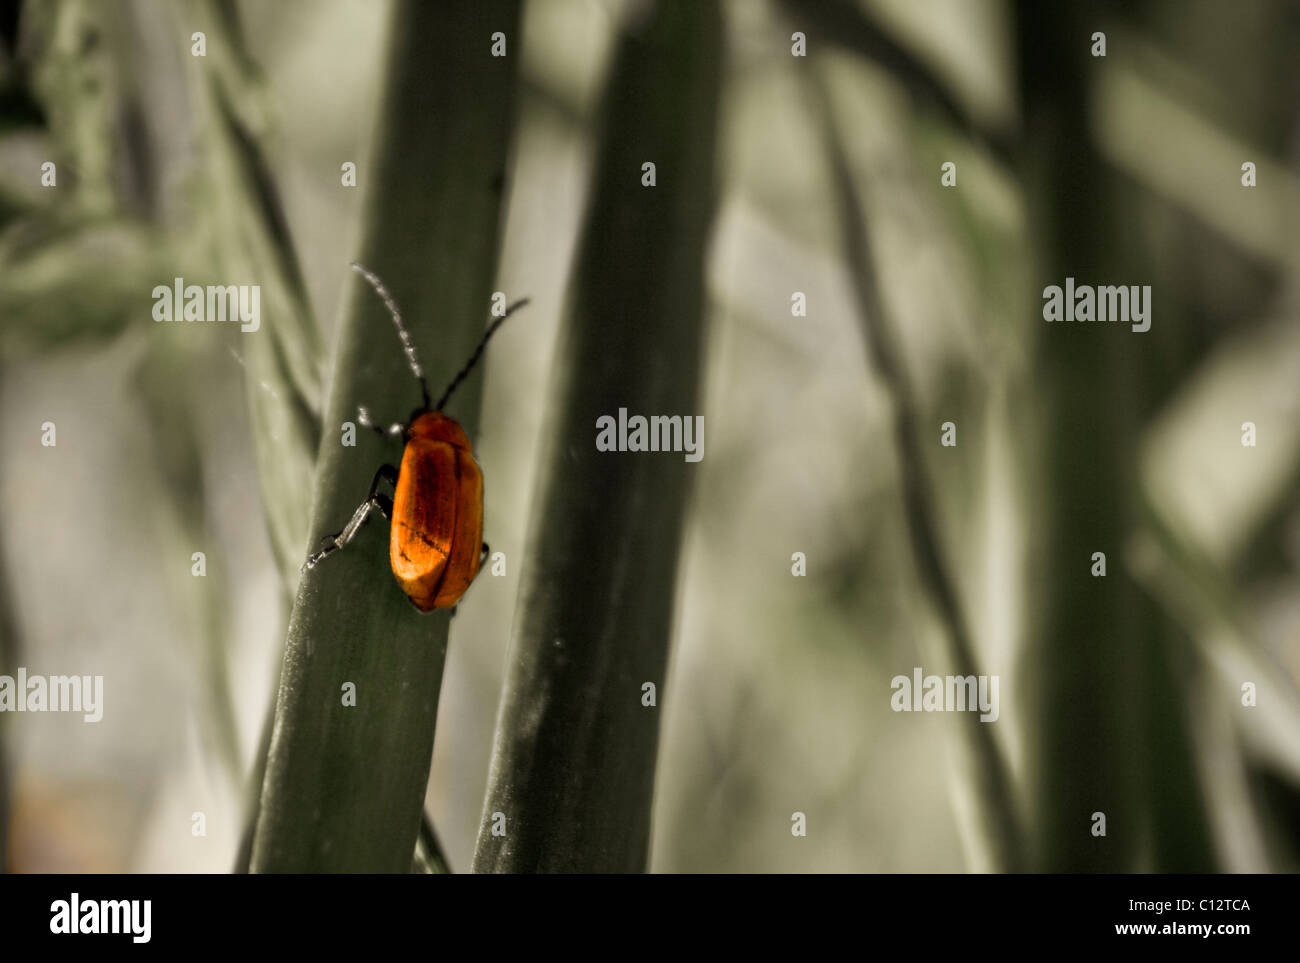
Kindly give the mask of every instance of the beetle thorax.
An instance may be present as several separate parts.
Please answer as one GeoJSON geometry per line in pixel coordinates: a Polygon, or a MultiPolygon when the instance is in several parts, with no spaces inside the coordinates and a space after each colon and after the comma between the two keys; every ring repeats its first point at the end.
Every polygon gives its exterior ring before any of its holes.
{"type": "Polygon", "coordinates": [[[457,421],[439,411],[426,411],[416,416],[408,429],[408,439],[423,439],[443,442],[468,451],[472,451],[472,447],[467,435],[457,421]]]}

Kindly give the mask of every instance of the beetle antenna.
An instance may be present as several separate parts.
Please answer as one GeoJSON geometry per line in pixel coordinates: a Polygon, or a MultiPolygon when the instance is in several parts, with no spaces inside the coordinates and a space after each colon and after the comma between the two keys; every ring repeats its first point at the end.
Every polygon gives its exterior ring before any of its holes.
{"type": "Polygon", "coordinates": [[[441,411],[453,393],[476,365],[480,358],[488,341],[492,336],[513,312],[525,306],[531,301],[527,298],[522,298],[506,308],[505,312],[491,323],[481,340],[465,365],[448,386],[433,410],[441,411]]]}
{"type": "Polygon", "coordinates": [[[353,262],[350,267],[365,278],[384,302],[391,316],[402,344],[410,369],[420,385],[423,408],[429,409],[429,393],[423,370],[418,358],[413,340],[403,322],[398,306],[390,293],[379,278],[372,272],[360,264],[353,262]]]}

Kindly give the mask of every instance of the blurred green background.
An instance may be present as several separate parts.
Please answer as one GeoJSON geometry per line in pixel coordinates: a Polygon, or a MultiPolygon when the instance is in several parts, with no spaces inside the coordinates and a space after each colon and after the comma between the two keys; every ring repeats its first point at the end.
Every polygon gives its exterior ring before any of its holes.
{"type": "MultiPolygon", "coordinates": [[[[1075,4],[950,0],[805,3],[724,2],[726,51],[718,132],[718,201],[707,268],[706,435],[686,528],[659,745],[651,866],[654,871],[1300,870],[1300,60],[1300,6],[1286,2],[1075,4]],[[890,711],[892,676],[970,671],[951,641],[966,635],[978,671],[1001,676],[1001,716],[972,751],[966,717],[890,711]],[[1040,291],[1070,274],[1083,283],[1153,285],[1153,329],[1044,324],[1040,291]],[[919,512],[941,558],[940,575],[917,568],[919,512]],[[978,775],[991,753],[1006,765],[1005,795],[978,775]],[[1008,813],[1016,856],[979,813],[1008,813]],[[902,376],[883,374],[875,340],[884,331],[902,376]],[[1091,551],[1107,553],[1107,579],[1090,577],[1091,551]],[[1108,837],[1090,835],[1092,812],[1108,813],[1108,837]],[[808,814],[808,836],[791,836],[792,812],[808,814]],[[1106,58],[1090,56],[1094,31],[1106,32],[1106,58]],[[791,577],[792,553],[806,553],[807,577],[791,577]],[[943,163],[956,163],[957,187],[940,186],[943,163]],[[946,421],[957,425],[957,447],[938,444],[946,421]],[[794,32],[806,34],[808,57],[790,55],[794,32]],[[1241,186],[1245,161],[1257,165],[1258,187],[1241,186]],[[1259,704],[1242,706],[1241,683],[1255,683],[1259,704]],[[1257,446],[1240,443],[1245,421],[1257,425],[1257,446]],[[806,294],[807,316],[791,315],[793,293],[806,294]]],[[[226,872],[234,863],[304,540],[325,380],[365,195],[339,183],[342,163],[367,176],[391,15],[387,4],[337,0],[268,4],[58,0],[6,11],[0,55],[0,593],[0,670],[104,675],[104,721],[57,714],[0,716],[7,869],[14,871],[226,872]],[[199,275],[263,285],[264,332],[152,322],[152,286],[199,275]],[[207,31],[208,57],[191,57],[190,34],[207,31]],[[57,163],[57,188],[40,186],[45,160],[57,163]],[[190,576],[193,551],[206,552],[207,577],[190,576]],[[40,446],[44,421],[57,424],[57,447],[40,446]]],[[[523,4],[519,99],[497,289],[530,294],[533,306],[489,349],[477,452],[486,479],[486,539],[510,561],[507,577],[476,582],[453,621],[426,804],[454,869],[468,870],[479,827],[560,322],[592,170],[599,103],[617,33],[641,3],[537,0],[523,4]]],[[[375,533],[352,548],[387,563],[375,533]]],[[[399,351],[385,330],[373,350],[399,351]]]]}

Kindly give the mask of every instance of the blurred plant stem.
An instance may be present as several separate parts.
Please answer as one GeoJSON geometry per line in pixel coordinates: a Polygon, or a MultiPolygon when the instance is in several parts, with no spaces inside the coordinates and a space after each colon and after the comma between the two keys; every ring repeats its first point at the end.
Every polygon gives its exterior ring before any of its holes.
{"type": "Polygon", "coordinates": [[[202,143],[207,202],[203,209],[210,228],[210,242],[223,276],[231,283],[257,282],[261,290],[262,325],[241,343],[247,372],[246,391],[270,543],[289,598],[298,581],[301,547],[308,538],[310,503],[302,494],[309,489],[321,436],[319,416],[321,344],[266,145],[272,125],[264,81],[247,47],[234,4],[220,0],[198,0],[193,25],[208,32],[209,58],[185,58],[201,65],[196,85],[210,122],[203,127],[202,143]]]}
{"type": "MultiPolygon", "coordinates": [[[[966,617],[941,544],[932,485],[920,446],[917,407],[910,381],[887,320],[871,243],[865,224],[867,210],[843,144],[826,79],[815,71],[811,100],[820,114],[836,198],[834,205],[871,367],[892,401],[894,435],[906,521],[919,581],[935,607],[944,628],[950,674],[965,676],[981,674],[966,617]]],[[[1003,872],[1023,871],[1026,866],[1025,839],[1007,766],[988,725],[981,723],[976,713],[960,713],[958,721],[962,732],[962,779],[970,789],[981,838],[974,841],[990,867],[1003,872]]]]}
{"type": "Polygon", "coordinates": [[[597,419],[620,412],[694,416],[704,330],[705,257],[715,199],[714,147],[723,50],[721,20],[716,3],[666,3],[638,7],[617,46],[605,96],[593,183],[556,361],[556,379],[491,770],[474,863],[475,872],[640,872],[646,870],[661,707],[643,705],[643,685],[653,683],[662,701],[672,625],[679,549],[693,467],[679,454],[602,453],[594,447],[597,419]],[[643,163],[655,163],[657,186],[642,186],[643,163]]]}
{"type": "Polygon", "coordinates": [[[883,70],[906,89],[917,107],[932,107],[941,118],[972,141],[983,145],[1001,161],[1010,158],[1010,141],[1005,131],[986,129],[968,106],[932,66],[896,39],[874,18],[869,5],[845,0],[780,0],[790,27],[804,33],[813,50],[833,46],[850,51],[883,70]]]}
{"type": "MultiPolygon", "coordinates": [[[[207,34],[211,56],[196,61],[204,68],[192,76],[208,122],[203,128],[205,218],[211,252],[227,280],[256,280],[262,292],[263,324],[239,345],[243,353],[234,354],[244,371],[245,394],[257,462],[264,517],[287,608],[298,582],[302,545],[309,540],[310,500],[303,493],[309,489],[321,436],[319,413],[321,349],[318,330],[267,149],[273,127],[264,79],[251,53],[235,5],[227,0],[196,0],[194,23],[207,34]]],[[[236,872],[248,871],[274,717],[276,685],[266,714],[247,783],[248,809],[235,862],[236,872]]]]}
{"type": "MultiPolygon", "coordinates": [[[[1029,773],[1037,806],[1037,866],[1054,872],[1205,871],[1215,868],[1186,725],[1190,666],[1186,641],[1124,569],[1125,541],[1142,525],[1137,442],[1151,410],[1155,370],[1146,350],[1157,336],[1082,324],[1039,325],[1036,374],[1042,428],[1041,462],[1029,487],[1042,491],[1030,564],[1039,590],[1029,671],[1038,681],[1039,703],[1031,729],[1029,773]],[[1104,552],[1109,562],[1106,577],[1092,576],[1093,552],[1104,552]],[[1106,836],[1093,835],[1094,813],[1105,813],[1106,836]]],[[[1102,62],[1088,54],[1093,20],[1073,7],[1019,0],[1014,25],[1024,110],[1023,172],[1039,282],[1029,294],[1036,317],[1041,307],[1037,292],[1070,276],[1092,283],[1150,277],[1150,263],[1109,230],[1120,202],[1120,186],[1094,145],[1086,119],[1093,116],[1090,77],[1102,62]]]]}
{"type": "MultiPolygon", "coordinates": [[[[386,525],[371,523],[350,547],[302,576],[290,622],[251,860],[254,872],[409,872],[416,845],[429,770],[449,620],[445,611],[421,616],[406,600],[389,571],[386,525]],[[343,687],[355,685],[355,707],[342,705],[343,687]]],[[[399,303],[435,392],[450,380],[481,336],[490,305],[520,49],[518,3],[501,0],[437,4],[403,0],[395,5],[374,161],[360,170],[367,194],[364,234],[357,259],[382,278],[399,303]],[[508,36],[509,56],[491,56],[491,35],[499,30],[508,36]]],[[[381,422],[405,419],[420,399],[384,305],[351,271],[345,310],[339,328],[334,374],[316,471],[309,537],[297,546],[299,564],[325,533],[338,531],[364,497],[377,466],[400,458],[400,447],[359,430],[355,448],[340,445],[340,429],[365,404],[381,422]]],[[[461,388],[447,411],[474,437],[481,386],[481,370],[461,388]]]]}

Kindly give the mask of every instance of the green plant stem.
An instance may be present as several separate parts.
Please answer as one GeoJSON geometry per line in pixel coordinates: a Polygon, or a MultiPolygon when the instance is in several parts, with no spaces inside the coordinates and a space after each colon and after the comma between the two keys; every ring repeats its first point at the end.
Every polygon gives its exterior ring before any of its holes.
{"type": "MultiPolygon", "coordinates": [[[[303,575],[291,618],[251,862],[253,872],[409,872],[415,848],[429,771],[449,619],[445,612],[420,616],[401,593],[389,570],[386,527],[373,521],[349,547],[303,575]],[[356,707],[342,705],[343,686],[355,685],[356,707]]],[[[399,302],[435,391],[450,379],[477,342],[488,314],[498,243],[502,183],[512,122],[519,51],[518,3],[501,0],[436,4],[405,0],[396,5],[375,162],[359,169],[368,193],[364,234],[357,259],[380,275],[399,302]],[[508,57],[490,56],[492,32],[505,31],[512,46],[508,57]]],[[[379,420],[404,420],[420,399],[384,306],[360,277],[351,272],[315,481],[310,540],[301,557],[326,533],[338,531],[361,500],[378,465],[399,459],[400,448],[359,430],[355,448],[340,445],[340,429],[365,404],[379,420]]],[[[472,437],[476,429],[481,373],[463,386],[448,409],[472,437]]]]}
{"type": "Polygon", "coordinates": [[[270,544],[287,593],[297,586],[300,547],[308,536],[310,503],[301,495],[311,481],[316,453],[321,443],[320,402],[321,341],[265,142],[267,90],[248,50],[234,5],[220,0],[203,0],[194,7],[197,23],[206,29],[214,56],[197,81],[209,117],[203,140],[207,216],[213,251],[226,277],[257,279],[261,293],[263,324],[240,343],[245,355],[247,401],[270,544]]]}
{"type": "Polygon", "coordinates": [[[483,818],[474,861],[475,872],[640,872],[647,865],[656,754],[671,629],[679,547],[693,466],[679,453],[601,453],[595,446],[597,418],[628,413],[694,416],[703,337],[705,254],[714,203],[714,144],[722,49],[720,15],[715,3],[662,3],[638,9],[637,23],[619,41],[606,94],[593,186],[556,362],[556,399],[551,410],[483,818]],[[657,187],[642,186],[644,162],[656,163],[657,187]],[[658,689],[659,706],[642,705],[645,682],[658,689]]]}
{"type": "MultiPolygon", "coordinates": [[[[1036,511],[1030,561],[1038,587],[1028,670],[1039,684],[1027,768],[1036,804],[1036,868],[1056,872],[1201,871],[1215,869],[1203,796],[1198,787],[1185,709],[1189,642],[1130,576],[1122,551],[1144,522],[1137,464],[1142,427],[1153,411],[1153,384],[1165,362],[1153,360],[1149,334],[1117,336],[1088,324],[1039,326],[1034,368],[1042,428],[1041,465],[1029,487],[1045,493],[1036,511]],[[1090,575],[1092,552],[1105,552],[1110,566],[1105,578],[1090,575]],[[1092,836],[1093,813],[1106,814],[1106,837],[1092,836]]],[[[1071,5],[1050,6],[1019,0],[1014,21],[1026,135],[1020,155],[1039,281],[1032,286],[1035,310],[1043,284],[1133,275],[1136,265],[1152,265],[1141,247],[1128,248],[1131,232],[1111,230],[1125,221],[1124,187],[1097,150],[1089,125],[1078,118],[1095,116],[1092,76],[1101,60],[1089,55],[1090,15],[1071,5]]],[[[1179,328],[1171,310],[1164,323],[1179,328]]]]}

